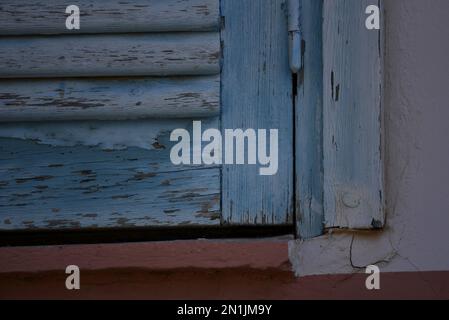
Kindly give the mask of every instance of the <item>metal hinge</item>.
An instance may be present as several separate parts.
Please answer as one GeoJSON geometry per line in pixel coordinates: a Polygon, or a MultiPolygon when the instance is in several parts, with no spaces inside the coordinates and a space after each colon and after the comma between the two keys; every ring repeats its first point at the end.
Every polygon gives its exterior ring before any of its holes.
{"type": "Polygon", "coordinates": [[[302,0],[288,0],[288,22],[289,44],[289,53],[290,67],[291,71],[295,74],[299,72],[301,68],[302,64],[301,46],[302,38],[301,16],[302,8],[302,0]]]}

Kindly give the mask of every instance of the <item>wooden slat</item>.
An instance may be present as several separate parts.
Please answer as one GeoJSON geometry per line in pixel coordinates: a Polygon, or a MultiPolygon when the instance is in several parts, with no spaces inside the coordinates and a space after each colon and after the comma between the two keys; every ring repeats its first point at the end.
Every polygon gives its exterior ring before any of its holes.
{"type": "Polygon", "coordinates": [[[215,74],[219,73],[220,42],[218,33],[199,33],[190,33],[150,34],[128,35],[91,35],[44,37],[8,37],[0,39],[0,78],[7,78],[82,77],[91,76],[157,76],[180,75],[202,75],[215,74]]]}
{"type": "MultiPolygon", "coordinates": [[[[169,155],[172,144],[169,140],[169,126],[166,131],[160,131],[154,151],[133,147],[123,150],[103,150],[98,147],[78,146],[54,146],[37,144],[33,141],[4,138],[0,138],[0,230],[87,228],[199,225],[220,225],[220,169],[216,167],[196,166],[175,166],[171,164],[169,155]]],[[[188,129],[191,122],[187,120],[176,120],[175,127],[184,127],[188,129]]],[[[152,130],[151,121],[148,125],[148,132],[152,130]]],[[[216,120],[210,124],[216,126],[216,120]]],[[[148,133],[148,140],[152,138],[148,133]]]]}
{"type": "Polygon", "coordinates": [[[222,87],[222,129],[279,129],[279,170],[275,176],[261,176],[257,165],[225,165],[223,169],[223,202],[223,218],[226,223],[248,225],[272,225],[291,224],[293,220],[294,179],[293,168],[293,114],[292,79],[289,66],[287,24],[284,8],[286,4],[284,0],[262,0],[256,1],[222,0],[222,14],[225,20],[222,35],[224,43],[223,56],[222,87]]]}
{"type": "Polygon", "coordinates": [[[155,78],[133,79],[94,79],[56,80],[0,80],[0,122],[13,121],[79,120],[119,120],[151,118],[184,118],[209,117],[218,115],[220,107],[220,90],[219,76],[195,77],[161,79],[155,78]]]}
{"type": "Polygon", "coordinates": [[[382,49],[381,32],[377,30],[366,30],[364,21],[368,16],[364,14],[366,7],[373,4],[379,5],[380,1],[362,0],[324,0],[324,17],[323,35],[324,69],[323,131],[324,135],[323,151],[324,163],[324,207],[326,226],[327,228],[374,229],[381,228],[384,223],[384,201],[383,192],[381,127],[382,121],[382,49]]]}
{"type": "Polygon", "coordinates": [[[323,152],[322,148],[323,138],[322,128],[323,96],[322,28],[322,0],[303,0],[302,5],[303,54],[302,58],[303,64],[301,72],[298,76],[298,92],[296,106],[296,152],[295,156],[296,168],[296,212],[298,236],[302,239],[306,239],[322,235],[324,224],[323,199],[323,152]]]}
{"type": "Polygon", "coordinates": [[[109,33],[177,31],[210,31],[218,29],[219,13],[219,0],[96,0],[23,0],[19,1],[13,0],[2,0],[0,4],[0,35],[15,35],[81,33],[109,33]],[[81,15],[79,30],[68,30],[65,24],[67,16],[66,9],[69,5],[78,5],[81,15]]]}

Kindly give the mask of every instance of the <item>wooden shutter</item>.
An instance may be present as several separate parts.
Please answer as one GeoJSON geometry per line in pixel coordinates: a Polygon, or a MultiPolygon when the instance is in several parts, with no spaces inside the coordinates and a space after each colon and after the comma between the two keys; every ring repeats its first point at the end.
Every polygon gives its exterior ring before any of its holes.
{"type": "Polygon", "coordinates": [[[215,226],[280,226],[292,229],[294,212],[293,89],[289,63],[286,0],[243,1],[239,0],[143,0],[131,1],[81,0],[76,2],[81,10],[81,30],[65,30],[65,9],[70,1],[28,0],[19,2],[2,1],[0,15],[0,230],[82,230],[109,228],[215,226]],[[279,130],[279,169],[275,176],[260,176],[258,165],[193,166],[174,166],[170,161],[170,131],[178,127],[192,130],[192,120],[202,120],[203,128],[279,130]]]}
{"type": "Polygon", "coordinates": [[[203,117],[205,125],[219,127],[220,101],[220,67],[219,0],[142,0],[130,1],[108,0],[76,0],[81,12],[81,30],[66,30],[65,25],[65,10],[73,1],[34,0],[14,1],[4,0],[0,7],[0,230],[31,230],[198,225],[218,225],[220,221],[220,168],[211,166],[182,167],[171,165],[169,133],[176,128],[191,128],[193,118],[203,117]]]}

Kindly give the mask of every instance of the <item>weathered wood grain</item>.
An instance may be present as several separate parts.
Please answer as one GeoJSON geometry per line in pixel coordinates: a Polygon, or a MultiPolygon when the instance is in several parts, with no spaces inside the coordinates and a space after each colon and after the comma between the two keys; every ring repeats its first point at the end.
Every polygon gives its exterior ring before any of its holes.
{"type": "Polygon", "coordinates": [[[323,197],[323,136],[322,127],[323,97],[322,27],[322,0],[302,0],[302,11],[301,17],[303,39],[302,58],[303,64],[302,69],[298,76],[298,86],[295,117],[296,121],[296,151],[295,155],[296,173],[296,212],[298,236],[302,239],[306,239],[322,235],[324,224],[323,197]]]}
{"type": "MultiPolygon", "coordinates": [[[[155,226],[218,225],[220,221],[220,168],[210,166],[175,166],[171,164],[169,154],[172,143],[169,140],[169,131],[161,130],[157,137],[148,136],[149,140],[156,140],[153,151],[132,147],[122,150],[107,150],[94,146],[59,146],[43,145],[31,140],[0,138],[0,230],[47,229],[62,229],[155,226]]],[[[190,130],[191,120],[177,120],[176,125],[190,130]]],[[[217,121],[211,120],[208,125],[216,127],[217,121]]],[[[148,132],[152,132],[152,124],[148,122],[148,132]]]]}
{"type": "Polygon", "coordinates": [[[377,229],[384,225],[384,207],[382,165],[382,62],[382,49],[381,31],[365,29],[365,10],[368,5],[378,4],[382,1],[356,0],[324,0],[324,17],[323,35],[324,57],[324,92],[323,109],[324,139],[323,143],[324,171],[324,207],[326,228],[377,229]]]}
{"type": "Polygon", "coordinates": [[[183,31],[209,31],[218,30],[219,14],[219,0],[124,0],[79,0],[75,1],[67,0],[2,0],[0,4],[0,35],[15,35],[81,33],[117,33],[140,32],[183,31]],[[65,24],[67,16],[66,9],[70,5],[77,5],[80,10],[80,30],[68,30],[65,24]]]}
{"type": "Polygon", "coordinates": [[[258,129],[279,129],[279,172],[273,176],[260,176],[258,166],[245,165],[223,166],[222,189],[223,219],[227,224],[258,225],[276,225],[292,223],[294,191],[293,182],[293,167],[294,163],[293,146],[293,113],[292,80],[289,66],[287,20],[285,12],[286,2],[282,0],[243,1],[239,0],[221,0],[221,11],[223,16],[222,39],[224,44],[223,53],[222,86],[222,128],[226,129],[239,128],[244,130],[249,128],[258,129]]]}
{"type": "Polygon", "coordinates": [[[37,78],[56,77],[149,76],[192,75],[207,75],[219,73],[220,43],[219,34],[214,32],[199,32],[195,33],[140,34],[124,35],[85,35],[48,37],[44,36],[6,37],[0,39],[0,78],[37,78]]]}
{"type": "Polygon", "coordinates": [[[184,77],[164,79],[160,78],[126,79],[97,79],[37,80],[0,80],[0,122],[20,121],[77,120],[126,120],[150,118],[189,118],[218,116],[220,108],[220,80],[218,75],[208,77],[184,77]]]}

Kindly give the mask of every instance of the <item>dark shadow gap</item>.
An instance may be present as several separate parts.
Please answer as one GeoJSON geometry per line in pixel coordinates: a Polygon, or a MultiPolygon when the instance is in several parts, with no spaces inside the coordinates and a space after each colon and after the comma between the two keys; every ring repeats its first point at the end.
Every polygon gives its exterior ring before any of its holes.
{"type": "Polygon", "coordinates": [[[180,227],[127,228],[93,229],[41,230],[7,231],[0,231],[0,246],[28,246],[51,245],[88,244],[109,243],[122,243],[133,242],[156,241],[190,240],[199,239],[230,239],[245,238],[250,239],[265,238],[289,235],[294,235],[294,225],[282,225],[280,226],[240,226],[180,227]]]}

